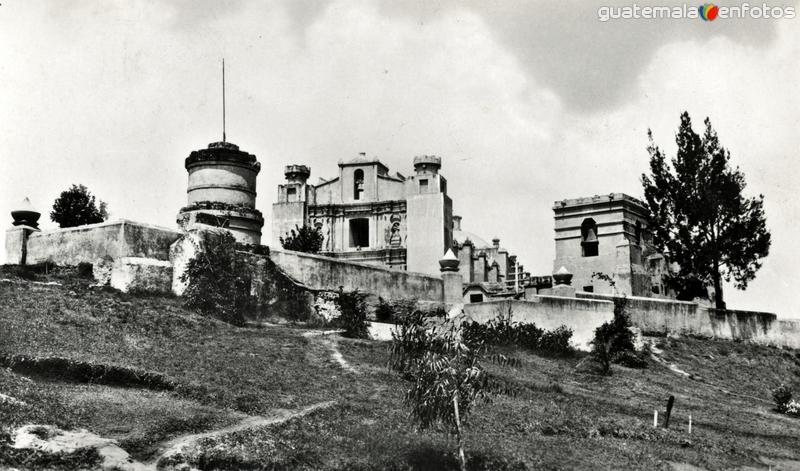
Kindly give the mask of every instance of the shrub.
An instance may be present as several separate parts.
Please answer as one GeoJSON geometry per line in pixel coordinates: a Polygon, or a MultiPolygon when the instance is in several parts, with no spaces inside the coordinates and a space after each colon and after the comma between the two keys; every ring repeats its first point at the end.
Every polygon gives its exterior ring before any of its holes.
{"type": "Polygon", "coordinates": [[[366,301],[367,294],[357,291],[347,292],[340,290],[337,301],[341,314],[336,323],[345,330],[343,335],[352,338],[368,338],[368,331],[366,315],[366,301]]]}
{"type": "Polygon", "coordinates": [[[503,346],[518,346],[542,354],[550,356],[566,356],[575,352],[570,343],[573,332],[564,325],[552,331],[546,331],[538,327],[533,323],[527,323],[523,324],[512,322],[507,318],[501,317],[495,320],[491,320],[485,324],[474,322],[465,323],[462,327],[462,334],[467,345],[476,345],[481,344],[503,346]]]}
{"type": "Polygon", "coordinates": [[[205,232],[201,248],[196,257],[189,261],[185,271],[181,276],[181,281],[188,282],[184,295],[186,306],[198,310],[201,314],[214,317],[237,326],[245,325],[244,313],[255,307],[256,301],[251,292],[250,268],[242,256],[236,252],[235,239],[228,231],[218,233],[205,232]]]}
{"type": "Polygon", "coordinates": [[[539,341],[538,351],[544,354],[554,356],[566,356],[575,352],[570,343],[570,341],[573,334],[572,330],[563,325],[553,330],[544,332],[539,341]]]}
{"type": "Polygon", "coordinates": [[[84,278],[93,278],[93,264],[85,262],[80,262],[77,266],[77,273],[79,277],[84,278]]]}
{"type": "Polygon", "coordinates": [[[319,228],[312,227],[305,225],[301,227],[296,225],[285,237],[279,237],[283,249],[309,253],[318,253],[321,249],[324,237],[319,228]]]}
{"type": "Polygon", "coordinates": [[[782,384],[771,392],[776,405],[776,410],[782,413],[786,413],[788,405],[792,399],[792,391],[786,385],[782,384]]]}
{"type": "Polygon", "coordinates": [[[400,323],[411,314],[417,310],[417,303],[416,299],[406,299],[386,300],[379,296],[375,312],[376,320],[382,322],[389,322],[400,323]]]}
{"type": "Polygon", "coordinates": [[[641,356],[636,355],[634,344],[634,334],[630,328],[631,324],[626,311],[627,297],[619,297],[614,299],[614,317],[612,321],[603,324],[595,330],[594,338],[591,343],[593,356],[601,365],[603,374],[609,374],[612,361],[629,367],[640,368],[646,366],[646,360],[641,356]]]}

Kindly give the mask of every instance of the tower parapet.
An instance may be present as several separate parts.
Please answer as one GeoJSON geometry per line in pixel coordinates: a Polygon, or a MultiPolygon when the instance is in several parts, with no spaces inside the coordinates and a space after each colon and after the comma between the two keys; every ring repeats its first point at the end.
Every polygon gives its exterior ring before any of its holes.
{"type": "Polygon", "coordinates": [[[287,165],[284,172],[286,179],[288,183],[294,183],[305,184],[310,176],[310,168],[305,165],[300,165],[294,164],[292,165],[287,165]]]}
{"type": "Polygon", "coordinates": [[[441,167],[441,157],[434,155],[420,155],[413,158],[413,165],[417,174],[421,174],[425,173],[430,174],[437,174],[441,167]]]}
{"type": "Polygon", "coordinates": [[[240,243],[259,244],[264,220],[262,214],[255,208],[256,196],[256,178],[260,170],[260,165],[255,155],[240,150],[238,146],[227,142],[215,142],[209,144],[207,148],[194,151],[185,159],[185,167],[188,173],[187,206],[181,209],[178,215],[178,224],[186,229],[196,225],[203,225],[228,229],[240,243]]]}

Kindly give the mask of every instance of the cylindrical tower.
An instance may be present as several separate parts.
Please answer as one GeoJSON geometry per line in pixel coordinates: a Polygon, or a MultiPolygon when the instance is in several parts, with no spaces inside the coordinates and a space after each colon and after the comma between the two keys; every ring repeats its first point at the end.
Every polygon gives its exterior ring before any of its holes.
{"type": "Polygon", "coordinates": [[[185,160],[185,167],[188,173],[188,205],[178,213],[178,224],[186,230],[195,225],[203,225],[227,228],[239,242],[250,244],[260,244],[262,227],[264,222],[261,212],[255,208],[256,194],[256,178],[260,170],[260,165],[255,155],[242,151],[234,144],[226,142],[214,142],[205,149],[194,151],[185,160]]]}

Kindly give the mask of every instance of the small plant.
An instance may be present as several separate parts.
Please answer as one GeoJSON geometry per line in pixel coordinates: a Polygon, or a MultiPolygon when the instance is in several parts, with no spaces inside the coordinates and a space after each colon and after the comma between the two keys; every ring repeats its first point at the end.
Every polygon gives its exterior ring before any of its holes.
{"type": "Polygon", "coordinates": [[[463,426],[475,400],[487,394],[488,376],[478,362],[481,345],[469,345],[464,341],[458,326],[451,321],[429,326],[423,313],[416,312],[402,323],[397,332],[393,333],[390,367],[412,382],[405,396],[405,404],[411,408],[411,417],[423,430],[440,424],[457,438],[460,469],[466,471],[466,459],[464,451],[463,426]]]}
{"type": "Polygon", "coordinates": [[[321,249],[324,237],[320,229],[315,227],[304,225],[300,227],[296,225],[285,237],[279,237],[283,249],[309,253],[318,253],[321,249]]]}
{"type": "Polygon", "coordinates": [[[772,391],[772,395],[775,402],[777,411],[783,413],[787,413],[788,406],[792,400],[792,390],[785,385],[786,384],[782,384],[772,391]]]}
{"type": "Polygon", "coordinates": [[[341,314],[337,322],[345,331],[343,335],[352,338],[368,338],[368,330],[366,314],[367,312],[365,298],[366,300],[367,294],[358,291],[346,292],[340,289],[337,301],[341,314]]]}

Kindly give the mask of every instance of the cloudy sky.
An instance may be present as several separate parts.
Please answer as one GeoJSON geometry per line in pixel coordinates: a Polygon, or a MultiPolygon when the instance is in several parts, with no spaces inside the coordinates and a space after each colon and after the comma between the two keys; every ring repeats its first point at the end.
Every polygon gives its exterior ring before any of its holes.
{"type": "Polygon", "coordinates": [[[7,214],[26,195],[46,214],[56,196],[72,183],[83,183],[107,203],[113,216],[175,227],[175,212],[185,203],[186,174],[182,162],[189,152],[221,139],[220,58],[228,65],[228,140],[257,155],[262,163],[258,203],[268,220],[284,164],[310,164],[313,179],[337,175],[337,161],[365,152],[378,157],[393,169],[409,174],[414,154],[440,154],[456,212],[464,217],[464,228],[490,238],[497,235],[536,274],[551,273],[553,254],[552,204],[557,199],[615,192],[641,196],[640,175],[648,166],[646,130],[652,127],[656,141],[672,155],[679,114],[687,109],[698,125],[708,115],[747,178],[751,194],[763,193],[774,242],[770,257],[747,292],[726,292],[732,308],[771,310],[784,317],[800,317],[798,237],[800,206],[795,187],[800,171],[800,20],[598,20],[598,7],[617,3],[490,0],[436,1],[289,0],[269,2],[234,0],[69,1],[1,0],[0,7],[0,214],[7,214]]]}

